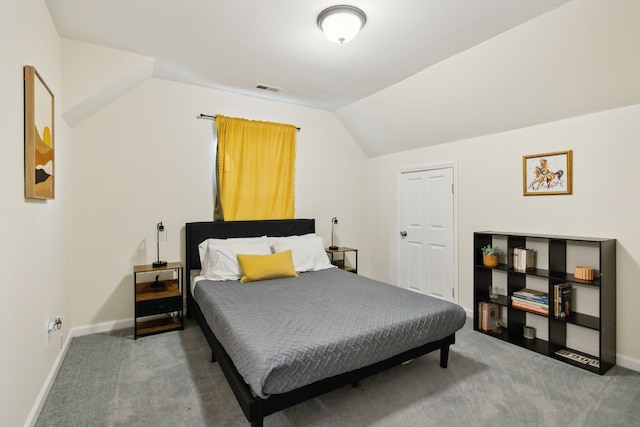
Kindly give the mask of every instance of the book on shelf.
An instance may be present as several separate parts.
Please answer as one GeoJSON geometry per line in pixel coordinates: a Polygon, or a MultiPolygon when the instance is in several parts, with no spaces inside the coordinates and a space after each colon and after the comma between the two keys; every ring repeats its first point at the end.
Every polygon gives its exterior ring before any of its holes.
{"type": "Polygon", "coordinates": [[[549,296],[547,293],[527,288],[524,288],[513,292],[512,297],[516,297],[524,300],[528,300],[534,302],[536,302],[548,305],[549,303],[549,296]]]}
{"type": "Polygon", "coordinates": [[[519,297],[513,294],[511,299],[512,301],[527,305],[529,306],[543,308],[548,310],[549,309],[549,305],[550,304],[541,302],[524,299],[519,297]]]}
{"type": "Polygon", "coordinates": [[[513,299],[511,304],[513,307],[532,312],[538,314],[546,315],[550,314],[548,308],[544,308],[530,305],[531,304],[526,304],[515,301],[514,302],[513,299]]]}
{"type": "Polygon", "coordinates": [[[478,317],[479,329],[487,331],[494,330],[498,329],[499,325],[500,313],[500,307],[498,304],[485,302],[480,302],[479,305],[478,317]]]}
{"type": "Polygon", "coordinates": [[[562,349],[555,352],[555,354],[577,362],[595,367],[599,367],[600,366],[599,362],[599,358],[588,356],[581,354],[575,353],[566,349],[562,349]]]}
{"type": "Polygon", "coordinates": [[[571,300],[572,292],[572,288],[569,284],[563,283],[554,285],[554,315],[557,317],[568,317],[570,314],[571,300]]]}
{"type": "Polygon", "coordinates": [[[514,270],[519,271],[525,271],[529,270],[534,269],[535,259],[535,252],[533,249],[521,248],[513,248],[513,266],[514,270]]]}

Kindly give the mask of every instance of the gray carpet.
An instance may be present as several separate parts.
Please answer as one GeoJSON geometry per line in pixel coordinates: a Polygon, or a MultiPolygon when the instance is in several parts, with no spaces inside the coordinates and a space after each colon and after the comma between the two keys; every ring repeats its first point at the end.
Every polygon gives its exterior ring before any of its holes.
{"type": "MultiPolygon", "coordinates": [[[[362,381],[357,389],[348,386],[264,418],[266,426],[501,426],[640,426],[640,373],[617,367],[599,376],[472,331],[469,319],[451,349],[448,369],[441,369],[438,364],[439,353],[430,354],[362,381]]],[[[132,330],[111,334],[98,334],[74,338],[36,426],[249,426],[217,364],[211,364],[209,348],[197,324],[188,320],[184,330],[132,340],[132,330]]]]}

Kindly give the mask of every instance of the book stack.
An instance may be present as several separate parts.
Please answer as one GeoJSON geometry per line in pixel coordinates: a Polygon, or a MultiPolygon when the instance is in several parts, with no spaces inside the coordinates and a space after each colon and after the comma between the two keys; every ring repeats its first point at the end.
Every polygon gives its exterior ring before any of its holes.
{"type": "Polygon", "coordinates": [[[519,271],[525,271],[530,270],[534,268],[535,258],[535,252],[533,249],[519,248],[513,248],[513,266],[514,270],[519,271]]]}
{"type": "Polygon", "coordinates": [[[572,289],[570,285],[564,283],[554,285],[554,315],[557,317],[565,317],[569,316],[570,312],[571,300],[572,289]]]}
{"type": "Polygon", "coordinates": [[[542,292],[526,288],[521,289],[521,290],[513,292],[511,299],[512,306],[521,309],[535,313],[545,315],[549,315],[549,298],[547,293],[542,292]]]}
{"type": "Polygon", "coordinates": [[[564,357],[583,364],[592,366],[598,368],[600,366],[598,358],[575,353],[566,349],[562,349],[555,352],[558,355],[564,357]]]}
{"type": "Polygon", "coordinates": [[[500,311],[500,307],[498,304],[485,302],[479,302],[478,321],[478,328],[486,331],[495,330],[499,328],[500,311]]]}

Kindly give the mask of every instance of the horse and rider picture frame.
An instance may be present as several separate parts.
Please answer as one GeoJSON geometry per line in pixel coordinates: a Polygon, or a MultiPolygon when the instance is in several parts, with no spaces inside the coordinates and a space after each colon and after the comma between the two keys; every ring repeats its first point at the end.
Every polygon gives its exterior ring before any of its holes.
{"type": "Polygon", "coordinates": [[[561,151],[523,156],[523,196],[538,195],[559,195],[572,194],[572,150],[561,151]]]}

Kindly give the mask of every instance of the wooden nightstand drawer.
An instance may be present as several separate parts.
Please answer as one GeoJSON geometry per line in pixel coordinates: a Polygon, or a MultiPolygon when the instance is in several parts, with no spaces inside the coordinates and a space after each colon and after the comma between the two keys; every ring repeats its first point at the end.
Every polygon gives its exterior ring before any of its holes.
{"type": "Polygon", "coordinates": [[[146,316],[182,310],[182,296],[174,296],[176,297],[163,298],[136,302],[136,316],[146,316]]]}
{"type": "Polygon", "coordinates": [[[134,339],[143,336],[161,333],[179,329],[183,329],[183,265],[179,262],[170,262],[163,266],[155,267],[151,264],[143,265],[135,265],[133,269],[134,277],[134,339]],[[165,314],[169,316],[159,316],[165,314]]]}

